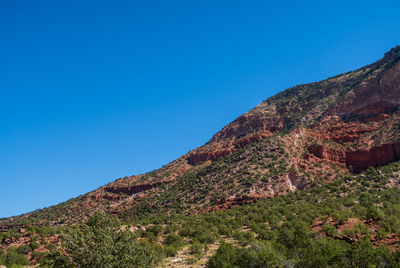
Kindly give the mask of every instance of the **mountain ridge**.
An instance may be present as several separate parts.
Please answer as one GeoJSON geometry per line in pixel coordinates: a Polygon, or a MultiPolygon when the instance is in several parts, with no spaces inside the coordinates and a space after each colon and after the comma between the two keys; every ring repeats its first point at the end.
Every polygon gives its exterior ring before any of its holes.
{"type": "Polygon", "coordinates": [[[385,53],[384,57],[376,62],[346,73],[337,75],[322,81],[299,85],[287,89],[263,101],[254,108],[240,116],[211,137],[208,142],[155,171],[140,175],[121,178],[88,193],[55,206],[19,216],[1,220],[2,229],[31,224],[47,225],[59,225],[82,221],[98,209],[103,209],[112,214],[127,218],[144,213],[153,213],[157,211],[170,212],[178,208],[190,213],[196,213],[224,208],[264,198],[268,198],[306,188],[331,180],[333,176],[326,174],[346,175],[361,171],[372,166],[379,166],[400,159],[400,137],[396,131],[400,121],[398,110],[400,105],[400,45],[385,53]],[[194,188],[188,192],[188,187],[194,188]]]}

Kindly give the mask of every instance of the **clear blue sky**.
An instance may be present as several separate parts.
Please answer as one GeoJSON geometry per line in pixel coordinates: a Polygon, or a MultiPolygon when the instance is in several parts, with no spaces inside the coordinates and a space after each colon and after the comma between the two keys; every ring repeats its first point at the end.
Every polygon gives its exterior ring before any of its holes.
{"type": "Polygon", "coordinates": [[[119,177],[142,173],[158,168],[204,143],[226,124],[275,93],[297,84],[319,80],[360,67],[381,58],[384,52],[400,43],[400,1],[173,1],[22,1],[2,0],[0,7],[0,217],[10,216],[49,206],[95,189],[119,177]]]}

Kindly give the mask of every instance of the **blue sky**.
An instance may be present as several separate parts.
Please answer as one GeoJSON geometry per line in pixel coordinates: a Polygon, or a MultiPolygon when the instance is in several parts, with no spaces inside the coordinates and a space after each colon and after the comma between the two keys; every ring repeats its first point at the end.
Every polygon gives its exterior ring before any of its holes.
{"type": "Polygon", "coordinates": [[[162,166],[204,143],[222,127],[266,98],[294,85],[319,80],[360,67],[378,59],[389,49],[400,43],[400,3],[396,1],[309,1],[77,1],[5,1],[0,3],[0,217],[11,216],[52,205],[90,191],[119,177],[147,172],[162,166]]]}

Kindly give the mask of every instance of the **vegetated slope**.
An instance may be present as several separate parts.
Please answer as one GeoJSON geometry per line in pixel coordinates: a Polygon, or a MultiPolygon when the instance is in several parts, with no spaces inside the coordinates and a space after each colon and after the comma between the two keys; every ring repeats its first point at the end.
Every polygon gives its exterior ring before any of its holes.
{"type": "Polygon", "coordinates": [[[264,101],[256,107],[238,118],[212,137],[208,143],[192,151],[158,170],[143,175],[121,178],[94,191],[55,206],[16,217],[0,220],[0,227],[4,229],[28,225],[59,225],[82,221],[95,211],[101,209],[125,219],[129,219],[146,214],[169,213],[180,213],[193,214],[224,209],[235,205],[254,202],[255,200],[285,195],[298,189],[304,189],[330,182],[337,177],[359,172],[368,168],[387,164],[400,158],[400,111],[400,47],[396,47],[385,54],[384,58],[363,68],[333,77],[323,81],[292,87],[264,101]]]}
{"type": "Polygon", "coordinates": [[[398,267],[400,260],[399,242],[400,226],[400,162],[398,161],[377,169],[370,168],[360,174],[337,176],[334,181],[284,195],[226,209],[194,215],[186,215],[179,213],[143,215],[138,218],[121,223],[101,213],[93,215],[86,224],[57,227],[42,227],[30,226],[25,229],[11,230],[0,235],[0,264],[39,264],[44,267],[186,267],[285,267],[398,267]]]}

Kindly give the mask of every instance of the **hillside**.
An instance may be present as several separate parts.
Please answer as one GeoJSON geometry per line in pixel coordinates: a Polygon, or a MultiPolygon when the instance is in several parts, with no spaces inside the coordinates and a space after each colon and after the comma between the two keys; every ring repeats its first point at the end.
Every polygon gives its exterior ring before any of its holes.
{"type": "Polygon", "coordinates": [[[4,224],[44,223],[57,224],[72,222],[100,208],[114,214],[123,215],[139,214],[162,208],[168,210],[175,209],[184,210],[189,213],[212,210],[256,199],[280,195],[327,181],[331,181],[336,175],[362,171],[371,166],[380,166],[398,159],[400,155],[399,113],[397,111],[400,104],[400,47],[396,47],[385,54],[381,60],[354,71],[339,75],[320,82],[296,86],[286,90],[264,101],[255,108],[239,117],[212,137],[208,143],[192,151],[158,170],[143,175],[121,178],[94,191],[60,205],[11,219],[3,220],[4,224]]]}
{"type": "MultiPolygon", "coordinates": [[[[148,228],[156,225],[160,228],[150,242],[182,249],[180,253],[170,254],[163,249],[167,257],[185,253],[185,245],[199,242],[202,246],[219,248],[221,237],[235,247],[222,243],[221,250],[228,250],[239,258],[231,263],[245,268],[240,256],[258,246],[273,254],[276,266],[283,267],[293,263],[300,267],[309,267],[310,263],[302,263],[295,254],[314,254],[310,247],[315,239],[327,247],[337,247],[343,249],[343,255],[335,257],[342,262],[345,254],[356,254],[357,248],[352,248],[367,239],[370,243],[362,246],[376,248],[386,244],[393,262],[397,261],[395,253],[398,247],[400,227],[398,211],[400,196],[398,191],[400,168],[398,162],[400,156],[400,45],[389,51],[379,61],[356,70],[318,82],[295,86],[265,100],[261,104],[239,117],[213,136],[207,143],[159,169],[142,175],[124,177],[91,192],[55,206],[11,218],[0,220],[0,228],[4,233],[2,243],[4,248],[30,241],[24,229],[15,240],[11,234],[22,228],[37,227],[58,230],[48,234],[48,243],[53,244],[61,243],[58,237],[59,230],[70,224],[84,222],[96,211],[103,211],[129,225],[142,226],[144,239],[148,233],[148,228]],[[211,223],[207,230],[213,238],[208,240],[192,230],[185,233],[185,225],[201,229],[211,223]],[[167,234],[175,234],[183,238],[180,244],[165,243],[167,234]],[[304,237],[304,245],[300,246],[295,234],[299,228],[305,232],[298,235],[304,237]],[[292,231],[294,241],[281,237],[292,231]],[[168,226],[175,226],[179,231],[167,231],[168,226]],[[294,222],[301,222],[302,226],[297,226],[294,222]]],[[[218,268],[218,251],[208,264],[218,268]]],[[[211,256],[201,253],[196,261],[199,265],[211,256]]],[[[359,259],[354,260],[353,266],[358,266],[359,259]]]]}

